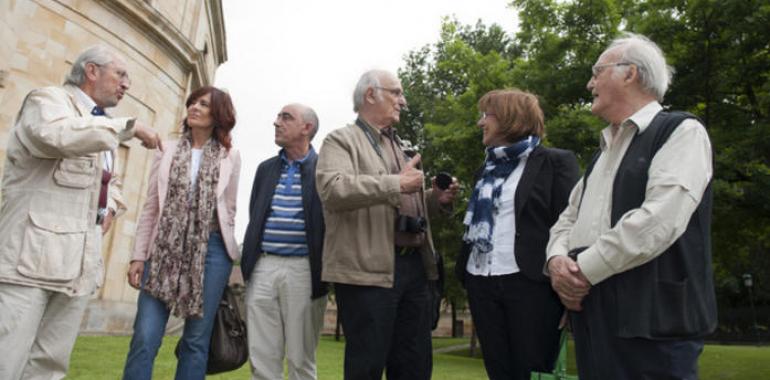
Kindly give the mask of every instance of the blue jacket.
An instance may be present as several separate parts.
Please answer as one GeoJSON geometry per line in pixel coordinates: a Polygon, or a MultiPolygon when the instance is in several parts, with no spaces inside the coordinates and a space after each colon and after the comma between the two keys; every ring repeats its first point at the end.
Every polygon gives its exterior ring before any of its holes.
{"type": "MultiPolygon", "coordinates": [[[[264,225],[271,210],[272,197],[281,174],[282,158],[277,155],[261,163],[257,170],[252,188],[249,210],[250,219],[244,236],[241,268],[244,280],[249,281],[260,255],[264,225]]],[[[301,165],[302,191],[302,201],[304,210],[306,235],[309,252],[312,286],[312,299],[324,296],[328,293],[328,284],[321,282],[322,251],[325,229],[324,219],[320,199],[316,190],[315,179],[315,172],[318,155],[311,149],[308,157],[301,165]]]]}

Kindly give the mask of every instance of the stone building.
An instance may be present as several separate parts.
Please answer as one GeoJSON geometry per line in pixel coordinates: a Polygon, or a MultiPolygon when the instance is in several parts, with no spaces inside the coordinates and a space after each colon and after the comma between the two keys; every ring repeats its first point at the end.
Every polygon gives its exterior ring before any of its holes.
{"type": "MultiPolygon", "coordinates": [[[[132,83],[131,88],[118,106],[107,111],[114,116],[134,115],[170,139],[176,133],[185,114],[184,100],[192,90],[202,85],[214,83],[214,72],[227,58],[224,23],[221,0],[0,0],[0,163],[1,176],[8,136],[17,112],[26,94],[34,88],[62,84],[73,61],[82,50],[96,44],[108,45],[124,55],[132,83]]],[[[94,297],[82,325],[84,333],[127,333],[131,331],[137,292],[126,283],[126,276],[137,218],[144,201],[152,155],[134,139],[119,147],[119,172],[128,209],[104,238],[103,255],[105,270],[105,284],[94,297]]]]}

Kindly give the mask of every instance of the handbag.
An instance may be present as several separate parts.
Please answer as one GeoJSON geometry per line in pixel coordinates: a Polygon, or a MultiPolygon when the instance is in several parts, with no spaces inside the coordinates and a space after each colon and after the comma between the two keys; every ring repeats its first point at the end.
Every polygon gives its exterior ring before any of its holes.
{"type": "MultiPolygon", "coordinates": [[[[207,363],[206,374],[215,374],[239,369],[248,359],[248,346],[246,325],[242,318],[238,308],[237,297],[231,287],[227,286],[224,290],[223,295],[216,312],[211,337],[207,363]]],[[[181,339],[174,350],[178,359],[179,357],[181,339]]]]}

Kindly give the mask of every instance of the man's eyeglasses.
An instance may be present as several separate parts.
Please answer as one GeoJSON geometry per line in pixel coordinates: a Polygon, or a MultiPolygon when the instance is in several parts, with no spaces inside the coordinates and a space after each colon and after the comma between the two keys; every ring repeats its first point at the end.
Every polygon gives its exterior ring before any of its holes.
{"type": "Polygon", "coordinates": [[[394,96],[398,98],[404,96],[403,90],[398,88],[387,88],[385,87],[375,86],[376,89],[382,90],[388,92],[394,96]]]}
{"type": "MultiPolygon", "coordinates": [[[[130,85],[131,81],[131,80],[127,72],[123,70],[113,69],[112,69],[119,77],[121,81],[127,81],[130,85]]],[[[92,62],[88,62],[95,65],[100,68],[109,69],[108,64],[99,64],[92,62]]]]}
{"type": "Polygon", "coordinates": [[[619,62],[615,63],[611,63],[594,65],[592,68],[592,76],[595,78],[599,76],[606,68],[610,67],[621,66],[625,66],[632,65],[632,63],[626,62],[619,62]]]}

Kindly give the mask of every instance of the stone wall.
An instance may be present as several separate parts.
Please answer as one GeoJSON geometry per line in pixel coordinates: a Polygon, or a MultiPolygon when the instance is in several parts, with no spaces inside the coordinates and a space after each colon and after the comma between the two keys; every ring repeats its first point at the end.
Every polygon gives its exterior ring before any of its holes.
{"type": "MultiPolygon", "coordinates": [[[[0,163],[0,176],[3,169],[8,136],[17,112],[26,94],[34,88],[61,84],[77,55],[87,47],[97,44],[108,45],[124,55],[132,83],[131,88],[118,106],[107,111],[114,116],[135,116],[168,138],[174,137],[184,116],[184,100],[191,90],[205,84],[213,83],[215,69],[227,59],[221,0],[1,0],[0,5],[0,163]]],[[[137,219],[145,196],[152,154],[133,140],[119,146],[119,172],[128,209],[104,238],[105,284],[94,297],[82,326],[86,333],[129,333],[135,310],[136,291],[127,284],[125,276],[129,261],[137,219]]]]}

